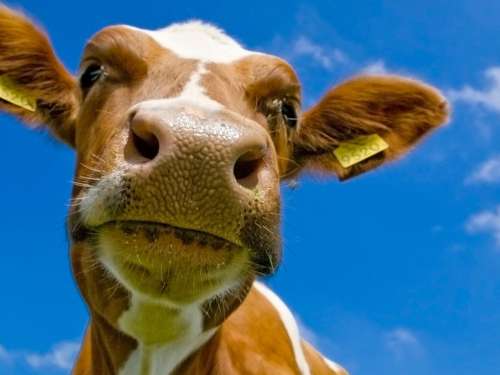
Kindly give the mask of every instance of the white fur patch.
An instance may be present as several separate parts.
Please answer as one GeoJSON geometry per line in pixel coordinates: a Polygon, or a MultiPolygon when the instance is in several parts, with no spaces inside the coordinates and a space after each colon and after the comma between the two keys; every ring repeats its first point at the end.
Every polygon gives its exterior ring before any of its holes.
{"type": "Polygon", "coordinates": [[[180,113],[184,110],[198,108],[204,111],[211,112],[221,111],[224,107],[218,102],[214,100],[207,95],[206,91],[201,82],[203,75],[207,72],[205,66],[205,62],[199,62],[197,67],[184,87],[182,91],[177,97],[161,99],[156,99],[148,100],[138,103],[134,107],[137,109],[141,108],[150,110],[161,109],[175,113],[180,113]]]}
{"type": "Polygon", "coordinates": [[[174,24],[165,28],[153,31],[139,28],[133,28],[146,33],[154,39],[162,46],[172,51],[178,56],[182,58],[200,60],[205,62],[220,63],[229,63],[257,53],[245,49],[238,43],[219,29],[209,24],[198,21],[185,22],[187,23],[174,24]]]}
{"type": "Polygon", "coordinates": [[[78,207],[83,223],[87,226],[93,226],[100,225],[108,219],[107,214],[108,210],[107,209],[109,202],[109,197],[116,194],[116,192],[121,185],[124,171],[122,169],[118,169],[103,177],[94,185],[88,189],[78,198],[79,202],[78,207]]]}
{"type": "Polygon", "coordinates": [[[261,294],[265,296],[268,300],[276,309],[284,325],[290,339],[295,357],[296,363],[300,371],[301,375],[309,375],[311,374],[309,366],[305,358],[301,343],[301,339],[297,323],[291,312],[282,300],[273,292],[263,284],[259,282],[255,282],[253,285],[261,294]]]}
{"type": "Polygon", "coordinates": [[[188,99],[194,102],[193,104],[197,104],[198,105],[203,104],[207,108],[211,109],[213,111],[220,110],[224,107],[219,103],[210,98],[207,94],[206,91],[201,82],[203,75],[207,73],[206,67],[204,62],[200,62],[195,72],[191,76],[189,80],[183,89],[181,93],[177,98],[184,99],[188,99]]]}
{"type": "MultiPolygon", "coordinates": [[[[152,375],[165,375],[171,373],[180,363],[204,344],[211,338],[216,331],[216,328],[203,332],[203,316],[199,305],[191,305],[182,308],[179,314],[179,324],[188,323],[187,329],[183,332],[181,336],[169,342],[145,345],[138,337],[139,347],[131,354],[127,361],[120,370],[119,375],[133,375],[137,374],[152,375]]],[[[127,324],[127,319],[138,319],[147,321],[148,316],[141,316],[139,305],[144,303],[148,304],[150,302],[144,301],[132,294],[131,304],[131,308],[124,313],[119,320],[119,326],[122,331],[127,332],[130,328],[127,324]]],[[[172,327],[167,326],[163,327],[161,325],[154,328],[157,330],[168,330],[172,327]]]]}
{"type": "Polygon", "coordinates": [[[168,375],[186,358],[207,342],[217,330],[214,328],[195,337],[184,337],[171,343],[163,345],[145,346],[142,343],[130,356],[119,372],[119,375],[143,375],[144,369],[149,369],[144,375],[168,375]]]}

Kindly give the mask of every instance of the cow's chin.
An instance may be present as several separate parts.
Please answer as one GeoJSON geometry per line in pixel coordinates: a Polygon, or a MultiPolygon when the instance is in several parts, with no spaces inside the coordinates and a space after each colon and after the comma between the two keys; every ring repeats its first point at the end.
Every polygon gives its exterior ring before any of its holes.
{"type": "Polygon", "coordinates": [[[142,222],[110,222],[99,227],[97,231],[97,245],[100,259],[113,276],[128,289],[153,299],[161,300],[175,304],[189,304],[206,301],[216,296],[225,294],[233,288],[237,289],[240,283],[249,275],[249,252],[244,248],[206,233],[176,228],[168,225],[142,222]]]}

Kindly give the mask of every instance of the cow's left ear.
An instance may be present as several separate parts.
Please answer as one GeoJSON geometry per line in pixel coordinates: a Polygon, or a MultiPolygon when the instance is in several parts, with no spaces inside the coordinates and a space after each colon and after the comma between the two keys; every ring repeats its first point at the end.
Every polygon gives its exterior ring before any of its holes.
{"type": "Polygon", "coordinates": [[[297,169],[290,171],[292,175],[306,168],[335,173],[343,181],[379,166],[388,161],[396,159],[406,153],[422,138],[447,120],[448,114],[448,106],[446,100],[436,89],[415,80],[394,76],[361,76],[347,81],[332,89],[315,105],[303,115],[299,127],[292,139],[294,159],[297,169]]]}

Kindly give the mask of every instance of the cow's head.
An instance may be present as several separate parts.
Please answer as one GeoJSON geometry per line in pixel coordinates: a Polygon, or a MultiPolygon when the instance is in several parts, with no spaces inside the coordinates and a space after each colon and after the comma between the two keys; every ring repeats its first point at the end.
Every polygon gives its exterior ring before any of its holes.
{"type": "Polygon", "coordinates": [[[114,326],[134,296],[175,306],[199,304],[212,324],[217,324],[241,301],[256,275],[272,273],[280,262],[280,181],[306,170],[319,170],[346,179],[374,168],[405,153],[424,136],[447,119],[446,101],[435,89],[414,80],[393,76],[360,76],[332,88],[316,105],[302,113],[299,81],[291,66],[278,57],[249,51],[214,27],[197,22],[175,25],[154,32],[126,26],[109,27],[96,34],[85,47],[79,73],[75,78],[58,62],[46,37],[25,17],[0,7],[0,76],[6,77],[21,94],[37,102],[34,111],[4,101],[0,102],[1,109],[19,116],[26,123],[46,125],[55,136],[75,149],[77,156],[76,174],[69,220],[74,271],[81,290],[92,310],[114,326]],[[342,167],[333,152],[343,142],[375,133],[389,145],[386,150],[349,167],[342,167]]]}

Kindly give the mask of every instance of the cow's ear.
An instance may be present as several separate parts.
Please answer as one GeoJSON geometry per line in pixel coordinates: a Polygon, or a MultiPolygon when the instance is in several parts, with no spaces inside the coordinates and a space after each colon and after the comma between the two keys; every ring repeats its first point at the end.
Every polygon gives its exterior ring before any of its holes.
{"type": "Polygon", "coordinates": [[[303,114],[299,127],[292,140],[295,166],[295,171],[291,170],[291,175],[306,168],[334,173],[343,181],[379,166],[388,161],[396,159],[406,153],[422,138],[447,120],[448,114],[448,106],[444,97],[434,88],[417,81],[395,76],[361,76],[347,81],[332,89],[315,105],[303,114]]]}
{"type": "Polygon", "coordinates": [[[74,145],[74,132],[75,120],[78,109],[78,97],[79,93],[75,79],[67,71],[57,58],[46,35],[23,15],[8,8],[0,5],[0,111],[4,111],[20,117],[22,121],[34,127],[45,125],[60,139],[72,146],[74,145]]]}

